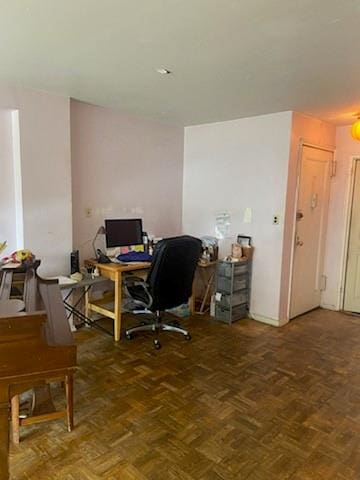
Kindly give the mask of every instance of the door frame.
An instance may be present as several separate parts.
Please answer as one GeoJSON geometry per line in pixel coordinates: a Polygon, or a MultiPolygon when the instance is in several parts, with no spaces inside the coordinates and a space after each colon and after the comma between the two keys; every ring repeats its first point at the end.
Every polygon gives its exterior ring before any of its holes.
{"type": "MultiPolygon", "coordinates": [[[[330,178],[335,175],[336,164],[335,157],[335,147],[328,146],[324,146],[313,144],[304,140],[300,137],[297,157],[296,172],[296,180],[295,199],[292,223],[292,242],[291,246],[290,267],[290,275],[289,290],[287,310],[287,317],[290,322],[290,317],[291,299],[293,288],[294,263],[295,257],[296,226],[297,221],[296,218],[296,213],[298,209],[299,196],[302,158],[303,150],[304,147],[308,147],[320,150],[329,152],[333,154],[332,167],[330,164],[330,178]]],[[[331,186],[329,191],[328,202],[330,199],[330,194],[331,186]]]]}
{"type": "Polygon", "coordinates": [[[349,250],[350,230],[351,226],[351,219],[353,204],[353,196],[354,194],[355,182],[356,162],[360,162],[360,155],[352,155],[350,163],[349,180],[346,197],[346,218],[344,238],[343,246],[342,259],[341,279],[340,284],[339,310],[344,310],[346,280],[348,252],[349,250]]]}

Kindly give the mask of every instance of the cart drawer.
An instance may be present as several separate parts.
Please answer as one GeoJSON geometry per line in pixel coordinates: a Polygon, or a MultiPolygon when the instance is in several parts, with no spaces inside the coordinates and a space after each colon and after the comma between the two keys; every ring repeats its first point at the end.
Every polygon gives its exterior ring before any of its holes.
{"type": "Polygon", "coordinates": [[[248,289],[247,291],[246,289],[241,291],[235,292],[232,294],[221,294],[221,299],[216,303],[222,307],[227,308],[234,307],[238,305],[243,304],[248,302],[248,289]]]}
{"type": "Polygon", "coordinates": [[[215,307],[215,317],[217,320],[225,322],[230,324],[233,322],[247,317],[247,304],[239,305],[230,309],[227,309],[217,304],[215,307]]]}
{"type": "Polygon", "coordinates": [[[246,259],[245,261],[237,262],[233,262],[219,261],[217,265],[217,275],[219,276],[223,276],[229,278],[231,278],[233,274],[235,276],[243,274],[248,272],[248,262],[246,259]]]}
{"type": "Polygon", "coordinates": [[[220,292],[229,293],[248,288],[248,276],[247,274],[244,274],[234,277],[233,281],[233,285],[231,288],[231,278],[224,277],[222,276],[218,276],[216,280],[216,290],[220,292]]]}

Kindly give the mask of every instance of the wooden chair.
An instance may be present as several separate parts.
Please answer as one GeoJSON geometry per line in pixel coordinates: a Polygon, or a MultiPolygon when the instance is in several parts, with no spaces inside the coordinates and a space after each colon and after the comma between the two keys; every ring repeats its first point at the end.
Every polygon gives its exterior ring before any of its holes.
{"type": "MultiPolygon", "coordinates": [[[[29,383],[25,389],[23,384],[17,390],[16,386],[12,389],[11,408],[12,432],[12,440],[14,444],[18,444],[20,439],[20,426],[24,426],[65,417],[67,418],[68,431],[73,430],[73,377],[75,364],[58,375],[54,374],[48,378],[29,383]],[[60,411],[56,411],[51,397],[50,384],[57,381],[65,384],[66,400],[66,408],[60,411]],[[25,418],[20,418],[20,394],[33,388],[31,407],[31,414],[25,418]]],[[[46,343],[51,346],[65,346],[74,347],[76,357],[76,349],[68,322],[59,286],[57,280],[47,280],[40,277],[36,272],[41,261],[36,261],[33,265],[27,266],[25,274],[23,301],[26,311],[31,313],[44,309],[48,315],[43,330],[46,343]]],[[[5,297],[11,292],[11,273],[3,272],[0,292],[5,297]]]]}
{"type": "Polygon", "coordinates": [[[40,260],[36,260],[30,264],[26,264],[19,267],[0,269],[0,302],[3,302],[7,300],[12,300],[16,299],[22,302],[22,310],[29,311],[34,311],[37,307],[40,308],[39,298],[36,292],[37,287],[36,276],[36,271],[40,264],[40,260]],[[14,283],[23,283],[23,289],[21,298],[13,298],[12,293],[14,283]],[[24,277],[23,281],[14,280],[18,274],[24,277]]]}
{"type": "MultiPolygon", "coordinates": [[[[76,362],[76,345],[48,346],[44,338],[43,327],[47,320],[45,312],[39,312],[32,314],[23,312],[12,317],[0,317],[0,479],[9,480],[8,456],[9,448],[9,400],[20,391],[24,391],[35,384],[42,383],[41,380],[46,381],[50,378],[57,378],[61,373],[65,377],[74,373],[76,362]]],[[[71,390],[68,397],[72,398],[71,390]]]]}
{"type": "Polygon", "coordinates": [[[66,373],[53,376],[43,380],[32,381],[25,387],[23,383],[19,388],[13,387],[12,391],[11,406],[11,419],[12,441],[17,446],[20,441],[20,427],[52,420],[55,420],[66,417],[68,432],[72,431],[74,424],[74,420],[73,409],[74,405],[73,398],[73,369],[68,369],[66,373]],[[66,407],[62,410],[56,410],[53,403],[51,395],[50,384],[56,382],[65,382],[66,402],[66,407]],[[21,418],[20,415],[20,394],[32,388],[31,415],[21,418]]]}

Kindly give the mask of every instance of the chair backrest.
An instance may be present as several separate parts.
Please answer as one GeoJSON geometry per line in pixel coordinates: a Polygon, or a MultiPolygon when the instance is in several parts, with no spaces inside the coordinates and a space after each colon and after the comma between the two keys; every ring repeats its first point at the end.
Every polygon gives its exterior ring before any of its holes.
{"type": "Polygon", "coordinates": [[[172,308],[187,302],[192,293],[192,287],[194,275],[201,251],[201,240],[190,236],[180,236],[165,239],[160,241],[155,248],[152,264],[148,275],[147,282],[153,299],[153,303],[151,307],[153,311],[172,308]]]}
{"type": "Polygon", "coordinates": [[[23,299],[25,303],[25,311],[30,312],[35,312],[42,309],[43,307],[38,291],[37,270],[41,264],[40,260],[36,260],[26,267],[25,279],[24,284],[24,288],[23,299]]]}
{"type": "Polygon", "coordinates": [[[70,345],[74,343],[74,341],[66,313],[58,280],[50,280],[41,278],[36,272],[36,276],[38,287],[38,292],[47,315],[47,320],[44,326],[44,334],[48,345],[70,345]]]}

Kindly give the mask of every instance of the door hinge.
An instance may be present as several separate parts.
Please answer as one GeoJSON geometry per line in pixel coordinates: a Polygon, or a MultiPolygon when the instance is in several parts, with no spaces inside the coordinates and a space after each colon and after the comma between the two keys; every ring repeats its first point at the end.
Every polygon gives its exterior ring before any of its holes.
{"type": "Polygon", "coordinates": [[[325,291],[326,289],[327,280],[327,276],[325,275],[321,275],[320,282],[320,291],[325,291]]]}
{"type": "Polygon", "coordinates": [[[336,176],[337,166],[337,161],[333,160],[331,163],[331,172],[330,177],[332,178],[336,176]]]}

